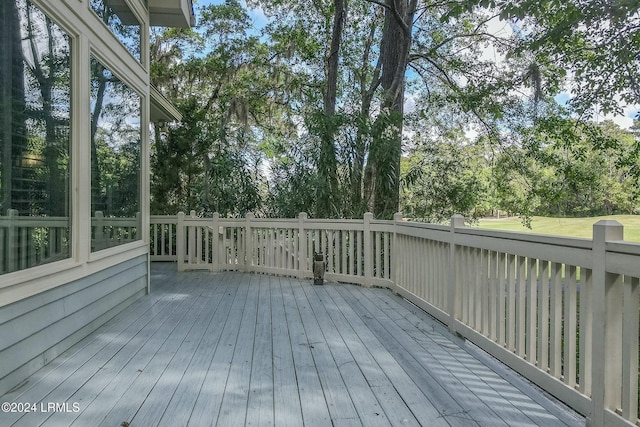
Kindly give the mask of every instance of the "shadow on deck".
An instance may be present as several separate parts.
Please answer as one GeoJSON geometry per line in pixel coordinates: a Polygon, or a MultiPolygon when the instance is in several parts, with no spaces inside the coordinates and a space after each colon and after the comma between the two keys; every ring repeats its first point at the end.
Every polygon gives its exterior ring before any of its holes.
{"type": "Polygon", "coordinates": [[[133,303],[108,323],[33,375],[22,387],[0,397],[0,402],[16,402],[17,413],[0,412],[0,426],[119,426],[126,422],[131,426],[277,426],[466,426],[584,426],[584,419],[548,397],[513,372],[493,361],[474,347],[451,335],[442,325],[411,304],[387,290],[339,284],[313,286],[308,281],[272,276],[239,273],[177,272],[174,264],[152,264],[152,294],[133,303]],[[26,412],[24,403],[37,404],[26,412]]]}

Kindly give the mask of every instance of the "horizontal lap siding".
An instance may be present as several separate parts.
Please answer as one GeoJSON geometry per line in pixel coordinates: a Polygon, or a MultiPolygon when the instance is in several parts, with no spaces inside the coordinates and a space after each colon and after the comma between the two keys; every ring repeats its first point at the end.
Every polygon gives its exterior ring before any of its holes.
{"type": "Polygon", "coordinates": [[[0,308],[0,394],[4,393],[18,385],[27,377],[110,319],[137,299],[145,294],[147,283],[147,269],[146,256],[141,256],[95,274],[0,308]]]}

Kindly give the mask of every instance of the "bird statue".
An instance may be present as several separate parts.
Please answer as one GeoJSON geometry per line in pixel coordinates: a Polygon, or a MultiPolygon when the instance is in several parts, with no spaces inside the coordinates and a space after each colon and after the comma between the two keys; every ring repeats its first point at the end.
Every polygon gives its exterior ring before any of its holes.
{"type": "Polygon", "coordinates": [[[323,285],[326,266],[322,252],[314,254],[313,270],[314,280],[314,285],[323,285]]]}

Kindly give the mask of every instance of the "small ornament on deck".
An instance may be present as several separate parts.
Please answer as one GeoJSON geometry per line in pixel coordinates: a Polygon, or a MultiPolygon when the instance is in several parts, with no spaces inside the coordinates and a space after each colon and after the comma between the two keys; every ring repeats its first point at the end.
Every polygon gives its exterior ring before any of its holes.
{"type": "Polygon", "coordinates": [[[314,254],[313,270],[314,280],[314,285],[323,285],[326,266],[322,252],[314,254]]]}

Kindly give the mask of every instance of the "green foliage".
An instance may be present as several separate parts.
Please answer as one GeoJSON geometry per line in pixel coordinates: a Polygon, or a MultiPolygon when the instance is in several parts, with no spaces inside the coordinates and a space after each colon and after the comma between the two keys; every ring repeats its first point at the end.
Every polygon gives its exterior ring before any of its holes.
{"type": "Polygon", "coordinates": [[[488,166],[482,154],[481,146],[465,145],[456,142],[441,142],[421,146],[403,162],[403,189],[401,199],[403,214],[412,219],[435,223],[447,222],[455,214],[460,214],[472,221],[485,215],[488,210],[488,198],[490,194],[489,182],[486,173],[488,166]]]}
{"type": "Polygon", "coordinates": [[[640,94],[640,88],[637,83],[640,76],[640,12],[640,2],[625,0],[611,2],[567,0],[523,0],[509,1],[467,0],[461,3],[454,3],[442,20],[446,22],[470,11],[477,12],[488,9],[498,12],[501,19],[511,21],[519,36],[517,44],[508,53],[513,56],[534,56],[537,62],[558,72],[560,78],[570,74],[569,85],[574,96],[570,103],[575,111],[587,118],[594,109],[607,113],[611,112],[622,113],[622,104],[637,104],[640,94]]]}
{"type": "Polygon", "coordinates": [[[385,8],[373,2],[350,2],[338,53],[330,51],[335,1],[325,0],[310,3],[297,0],[249,1],[248,7],[260,6],[269,19],[263,28],[254,29],[248,11],[238,0],[200,8],[197,30],[170,30],[152,33],[152,81],[179,106],[185,120],[156,135],[152,164],[152,207],[154,212],[199,209],[203,212],[218,210],[224,215],[240,215],[250,210],[259,215],[294,217],[300,210],[321,217],[358,217],[370,210],[387,219],[401,206],[407,216],[439,222],[458,212],[472,219],[500,208],[530,218],[533,214],[578,215],[638,211],[639,139],[606,123],[597,125],[584,121],[596,100],[601,111],[616,111],[616,99],[637,100],[637,58],[624,54],[624,47],[637,50],[636,5],[631,1],[614,11],[603,3],[588,2],[582,10],[575,1],[473,0],[451,3],[424,3],[408,27],[412,38],[406,64],[398,66],[404,103],[390,98],[390,73],[384,71],[385,8]],[[327,112],[323,107],[330,104],[329,57],[339,55],[335,110],[327,112]],[[553,97],[568,86],[577,94],[568,112],[556,104],[553,97]],[[487,25],[499,14],[511,30],[498,35],[487,25]],[[613,38],[611,52],[602,43],[617,30],[631,39],[613,38]]]}
{"type": "Polygon", "coordinates": [[[573,120],[556,117],[552,119],[540,121],[537,125],[524,131],[522,147],[509,147],[498,160],[494,171],[495,183],[502,209],[528,217],[532,215],[565,216],[588,216],[627,213],[635,213],[638,209],[638,194],[637,179],[631,167],[635,146],[634,138],[609,121],[599,125],[577,123],[573,120]]]}
{"type": "Polygon", "coordinates": [[[302,141],[300,145],[288,147],[287,152],[283,152],[271,162],[271,174],[267,202],[265,206],[265,214],[270,217],[291,218],[295,217],[301,212],[306,212],[312,217],[316,211],[318,179],[316,167],[318,153],[315,149],[302,141]]]}

